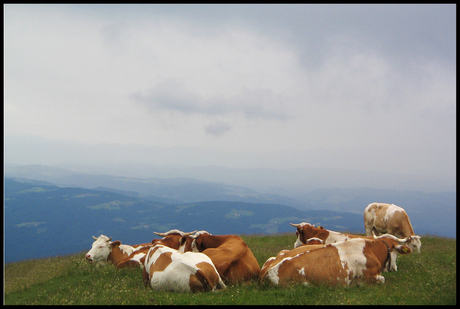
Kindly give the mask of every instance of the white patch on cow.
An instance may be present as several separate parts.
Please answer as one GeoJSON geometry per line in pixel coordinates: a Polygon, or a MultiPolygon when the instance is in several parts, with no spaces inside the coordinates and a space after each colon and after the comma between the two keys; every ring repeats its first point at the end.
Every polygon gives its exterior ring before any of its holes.
{"type": "Polygon", "coordinates": [[[324,241],[323,240],[316,237],[313,237],[309,238],[306,242],[306,244],[309,244],[309,242],[317,241],[323,244],[324,244],[324,241]]]}
{"type": "Polygon", "coordinates": [[[386,213],[384,217],[384,221],[387,222],[388,222],[389,219],[393,217],[396,212],[405,212],[403,211],[405,210],[400,207],[393,204],[387,208],[386,213]]]}
{"type": "Polygon", "coordinates": [[[298,271],[300,275],[305,276],[305,269],[303,266],[300,270],[299,268],[299,271],[298,271]]]}
{"type": "MultiPolygon", "coordinates": [[[[272,264],[266,273],[266,276],[271,282],[275,284],[279,284],[279,276],[278,274],[280,266],[285,262],[298,257],[311,251],[310,249],[309,251],[305,251],[291,257],[287,257],[281,260],[277,263],[273,265],[272,264]]],[[[302,269],[303,275],[305,275],[305,271],[303,267],[302,269]]]]}
{"type": "Polygon", "coordinates": [[[325,241],[326,244],[330,244],[340,242],[351,239],[350,237],[341,233],[334,231],[332,231],[328,230],[329,234],[325,241]]]}
{"type": "MultiPolygon", "coordinates": [[[[146,254],[144,253],[137,253],[139,254],[135,254],[130,260],[130,261],[134,261],[140,264],[141,264],[140,259],[144,257],[145,257],[146,254]]],[[[141,269],[143,266],[144,265],[141,265],[141,269]]]]}
{"type": "Polygon", "coordinates": [[[346,282],[348,286],[351,282],[350,274],[353,273],[353,277],[363,277],[363,272],[366,268],[366,258],[364,254],[364,248],[367,242],[363,239],[355,238],[356,239],[351,239],[345,242],[336,243],[330,245],[337,248],[341,263],[342,267],[347,274],[346,282]]]}
{"type": "Polygon", "coordinates": [[[125,245],[121,244],[123,245],[119,245],[119,247],[122,252],[123,253],[129,255],[135,251],[133,247],[129,245],[125,245]]]}
{"type": "Polygon", "coordinates": [[[208,256],[202,253],[189,252],[181,253],[174,249],[161,245],[156,245],[149,250],[145,263],[146,270],[149,271],[151,265],[155,263],[158,258],[164,253],[171,252],[171,263],[162,271],[155,271],[150,278],[151,287],[158,290],[170,290],[175,291],[190,292],[191,290],[189,283],[190,275],[195,275],[199,268],[195,265],[204,262],[208,263],[214,267],[214,271],[218,274],[212,261],[208,256]],[[155,250],[155,251],[150,258],[149,255],[151,250],[155,250]]]}
{"type": "Polygon", "coordinates": [[[296,248],[303,245],[303,244],[300,240],[300,234],[297,238],[297,239],[294,245],[294,248],[296,248]]]}

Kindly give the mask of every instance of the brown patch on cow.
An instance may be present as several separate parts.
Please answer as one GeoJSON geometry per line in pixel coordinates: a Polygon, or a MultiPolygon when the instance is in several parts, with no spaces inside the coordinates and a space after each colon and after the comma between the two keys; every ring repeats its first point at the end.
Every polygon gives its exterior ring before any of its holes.
{"type": "Polygon", "coordinates": [[[172,262],[171,256],[172,254],[172,252],[167,252],[163,253],[156,259],[154,263],[151,264],[150,269],[150,275],[152,275],[154,271],[155,272],[161,272],[165,270],[172,262]]]}
{"type": "Polygon", "coordinates": [[[241,281],[246,281],[259,277],[260,267],[254,255],[247,245],[239,236],[233,235],[222,235],[216,236],[207,234],[203,234],[196,238],[195,241],[197,249],[207,255],[211,259],[223,281],[226,283],[235,283],[241,281]]]}
{"type": "MultiPolygon", "coordinates": [[[[381,273],[384,269],[388,254],[388,249],[382,240],[369,240],[364,247],[363,252],[366,258],[366,262],[365,269],[363,269],[363,280],[370,282],[374,282],[377,275],[381,275],[381,273]]],[[[391,251],[397,243],[394,240],[385,238],[385,240],[389,246],[391,251]]]]}
{"type": "Polygon", "coordinates": [[[316,284],[339,285],[347,284],[346,283],[347,274],[342,267],[337,248],[330,245],[310,251],[304,245],[293,250],[297,252],[304,250],[304,252],[299,254],[296,258],[283,260],[280,265],[278,270],[279,284],[285,286],[295,282],[301,283],[306,282],[316,284]]]}
{"type": "Polygon", "coordinates": [[[192,292],[203,292],[208,290],[207,287],[207,283],[200,274],[196,273],[198,274],[190,274],[189,285],[192,292]]]}

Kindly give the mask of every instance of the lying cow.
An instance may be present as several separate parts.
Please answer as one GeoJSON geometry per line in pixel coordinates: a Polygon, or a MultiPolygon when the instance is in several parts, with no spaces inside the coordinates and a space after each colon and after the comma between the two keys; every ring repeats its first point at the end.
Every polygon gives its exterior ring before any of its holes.
{"type": "Polygon", "coordinates": [[[153,232],[157,235],[164,237],[161,239],[153,239],[151,244],[146,245],[135,248],[131,254],[121,262],[115,266],[118,268],[122,268],[136,266],[144,267],[144,258],[150,248],[158,244],[167,246],[174,249],[181,251],[179,252],[191,251],[191,244],[192,240],[188,236],[196,232],[196,231],[186,233],[176,229],[174,229],[164,233],[153,232]]]}
{"type": "Polygon", "coordinates": [[[310,251],[314,249],[325,247],[326,245],[322,243],[316,243],[318,244],[304,245],[296,248],[292,250],[282,250],[278,253],[276,257],[272,257],[268,258],[266,262],[263,265],[260,272],[259,277],[259,278],[263,278],[264,277],[267,270],[271,268],[271,265],[274,265],[278,263],[283,259],[286,257],[289,257],[297,255],[297,254],[306,250],[310,251]]]}
{"type": "Polygon", "coordinates": [[[188,252],[182,253],[175,249],[162,245],[157,244],[150,248],[144,259],[143,278],[144,285],[150,285],[155,290],[186,292],[213,291],[226,288],[226,287],[210,258],[206,255],[202,253],[188,252]]]}
{"type": "Polygon", "coordinates": [[[92,245],[91,249],[86,255],[86,260],[89,262],[93,262],[104,261],[113,263],[115,266],[127,258],[135,249],[135,247],[139,247],[146,244],[142,244],[135,246],[125,245],[118,241],[111,242],[111,236],[110,238],[104,235],[101,235],[97,238],[92,236],[95,240],[92,245]]]}
{"type": "Polygon", "coordinates": [[[351,234],[347,234],[325,229],[321,226],[316,227],[312,224],[304,222],[297,224],[289,223],[293,226],[297,228],[296,233],[297,238],[294,244],[294,248],[307,244],[308,241],[312,239],[317,239],[322,240],[325,244],[329,244],[338,242],[343,241],[354,238],[366,238],[371,239],[374,237],[369,237],[351,234]]]}
{"type": "Polygon", "coordinates": [[[366,208],[364,212],[364,223],[367,236],[372,236],[373,230],[376,235],[388,233],[400,238],[408,238],[407,245],[414,251],[420,252],[421,244],[421,236],[415,235],[408,216],[404,209],[393,204],[381,203],[371,203],[366,208]]]}
{"type": "MultiPolygon", "coordinates": [[[[326,244],[331,244],[352,239],[359,238],[371,240],[375,238],[375,235],[371,236],[364,236],[351,234],[347,234],[325,229],[322,226],[318,227],[308,223],[304,222],[303,223],[295,224],[289,223],[293,226],[297,228],[296,232],[297,238],[295,243],[294,248],[308,244],[318,243],[318,241],[322,241],[326,244]]],[[[396,257],[386,266],[385,271],[397,271],[396,257]]],[[[407,245],[408,238],[402,239],[396,238],[395,236],[388,234],[384,234],[384,236],[392,238],[397,241],[402,245],[407,245]]]]}
{"type": "Polygon", "coordinates": [[[302,246],[283,253],[262,268],[260,279],[269,281],[274,284],[281,285],[287,285],[290,283],[317,284],[340,285],[349,285],[356,281],[363,280],[370,283],[375,282],[380,283],[384,283],[385,279],[381,274],[388,260],[395,256],[397,252],[401,254],[407,254],[411,252],[410,248],[404,245],[399,245],[397,241],[392,237],[382,237],[378,239],[369,239],[355,238],[327,245],[302,246]]]}
{"type": "Polygon", "coordinates": [[[202,252],[210,257],[225,283],[234,283],[242,281],[248,281],[259,276],[260,268],[257,260],[252,252],[245,242],[238,236],[234,235],[219,235],[214,236],[205,231],[200,231],[193,235],[192,250],[195,252],[202,252]]]}

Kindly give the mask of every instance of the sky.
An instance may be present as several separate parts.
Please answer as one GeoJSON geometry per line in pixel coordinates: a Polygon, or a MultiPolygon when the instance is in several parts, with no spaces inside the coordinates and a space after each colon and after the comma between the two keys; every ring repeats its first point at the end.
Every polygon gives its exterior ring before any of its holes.
{"type": "Polygon", "coordinates": [[[456,4],[339,5],[285,4],[249,5],[154,5],[22,5],[6,4],[4,8],[4,144],[5,164],[77,164],[128,163],[179,166],[223,166],[241,168],[269,168],[290,169],[310,167],[432,175],[456,180],[456,4]]]}

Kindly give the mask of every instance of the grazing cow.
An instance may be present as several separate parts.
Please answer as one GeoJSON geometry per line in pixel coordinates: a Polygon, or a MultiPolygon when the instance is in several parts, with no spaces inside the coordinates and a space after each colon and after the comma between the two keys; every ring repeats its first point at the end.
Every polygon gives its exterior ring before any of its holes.
{"type": "Polygon", "coordinates": [[[128,257],[134,250],[133,246],[128,245],[124,245],[119,241],[111,242],[111,236],[110,238],[104,235],[101,235],[97,238],[93,236],[95,240],[90,251],[86,255],[86,260],[89,262],[93,262],[104,261],[113,263],[115,266],[128,257]]]}
{"type": "Polygon", "coordinates": [[[142,269],[144,266],[144,258],[150,248],[158,244],[164,245],[169,247],[181,251],[179,252],[191,251],[191,243],[193,240],[186,236],[190,235],[196,232],[196,231],[186,233],[178,230],[174,229],[164,233],[153,232],[156,234],[164,237],[161,239],[153,239],[151,243],[146,245],[140,246],[134,249],[132,253],[125,259],[117,265],[117,268],[122,268],[134,266],[140,266],[142,269]]]}
{"type": "Polygon", "coordinates": [[[415,235],[408,216],[404,209],[393,204],[381,203],[371,203],[366,208],[364,212],[364,223],[367,236],[371,236],[374,230],[376,235],[387,233],[394,235],[397,237],[404,238],[408,237],[407,245],[413,250],[420,253],[421,243],[421,236],[415,235]]]}
{"type": "Polygon", "coordinates": [[[257,260],[252,252],[245,242],[238,236],[234,235],[221,235],[215,236],[205,231],[200,231],[193,235],[192,250],[195,252],[202,252],[210,257],[219,273],[225,283],[234,283],[244,281],[248,281],[259,276],[260,268],[257,260]]]}
{"type": "Polygon", "coordinates": [[[188,252],[182,253],[175,249],[162,245],[157,244],[150,248],[144,259],[143,278],[144,285],[148,286],[150,284],[151,288],[155,290],[186,292],[213,291],[226,288],[226,287],[210,258],[202,253],[188,252]]]}
{"type": "Polygon", "coordinates": [[[260,280],[268,280],[274,284],[281,285],[287,285],[290,283],[317,284],[340,285],[349,285],[357,281],[363,280],[370,283],[375,282],[380,283],[384,283],[385,279],[381,274],[387,261],[398,252],[402,254],[407,254],[411,252],[410,248],[404,245],[399,245],[392,235],[388,235],[388,237],[381,237],[377,239],[369,239],[355,238],[327,245],[301,246],[292,250],[285,252],[273,261],[262,268],[260,280]]]}

